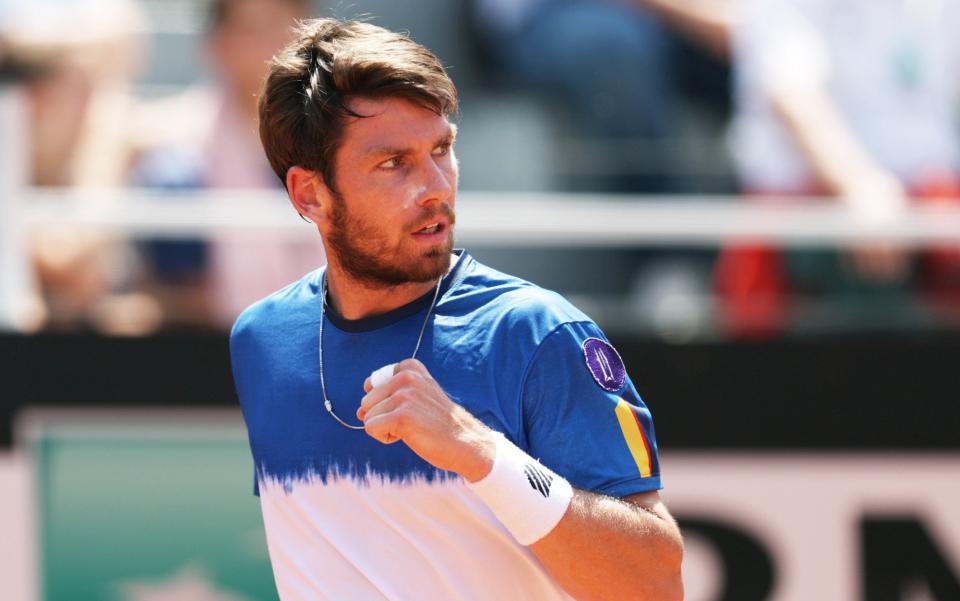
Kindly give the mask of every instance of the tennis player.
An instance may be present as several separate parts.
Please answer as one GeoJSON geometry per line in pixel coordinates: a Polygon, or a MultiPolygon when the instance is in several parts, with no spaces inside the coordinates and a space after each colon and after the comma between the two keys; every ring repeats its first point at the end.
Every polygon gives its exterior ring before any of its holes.
{"type": "Polygon", "coordinates": [[[295,40],[272,61],[259,107],[261,141],[297,212],[316,225],[326,249],[329,264],[250,307],[237,320],[230,339],[234,376],[247,425],[272,565],[282,600],[486,600],[627,599],[675,601],[682,598],[680,533],[659,496],[660,468],[651,416],[627,375],[622,360],[597,326],[560,296],[483,265],[453,245],[458,168],[453,151],[457,92],[435,55],[406,37],[369,24],[322,19],[301,23],[295,40]]]}

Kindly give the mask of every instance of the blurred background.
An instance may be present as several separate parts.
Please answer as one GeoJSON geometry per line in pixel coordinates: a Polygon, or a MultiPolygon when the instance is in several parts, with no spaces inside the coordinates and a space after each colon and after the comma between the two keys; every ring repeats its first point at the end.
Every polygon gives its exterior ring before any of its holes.
{"type": "Polygon", "coordinates": [[[268,58],[285,43],[293,20],[310,16],[360,17],[409,34],[439,54],[461,92],[458,243],[483,262],[561,292],[598,321],[620,350],[636,385],[656,416],[669,503],[686,533],[686,594],[691,601],[960,601],[960,128],[960,0],[353,0],[0,0],[0,533],[0,599],[233,600],[275,599],[256,499],[250,493],[252,467],[230,375],[226,333],[243,307],[325,263],[315,228],[297,218],[261,152],[255,121],[256,97],[268,58]]]}

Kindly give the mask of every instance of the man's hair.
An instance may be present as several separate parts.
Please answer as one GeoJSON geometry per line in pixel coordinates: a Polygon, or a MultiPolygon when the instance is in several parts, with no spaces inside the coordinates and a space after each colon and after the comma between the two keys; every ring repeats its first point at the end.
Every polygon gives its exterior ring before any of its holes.
{"type": "Polygon", "coordinates": [[[295,30],[295,39],[272,59],[259,103],[259,129],[261,141],[272,168],[285,185],[287,171],[293,166],[299,166],[322,175],[326,187],[337,193],[334,172],[335,154],[341,142],[346,121],[349,117],[364,118],[348,109],[347,104],[351,97],[384,98],[402,98],[445,117],[457,113],[457,90],[436,55],[406,36],[368,23],[324,18],[300,22],[295,30]]]}

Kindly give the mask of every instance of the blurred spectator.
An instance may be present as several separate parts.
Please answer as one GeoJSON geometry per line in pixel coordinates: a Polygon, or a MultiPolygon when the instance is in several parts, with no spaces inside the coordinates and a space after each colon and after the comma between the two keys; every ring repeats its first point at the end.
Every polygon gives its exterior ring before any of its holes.
{"type": "MultiPolygon", "coordinates": [[[[731,139],[741,187],[748,195],[804,196],[827,195],[856,208],[865,220],[892,221],[913,197],[957,197],[960,192],[960,144],[955,114],[960,97],[960,3],[949,0],[741,0],[734,36],[736,110],[731,139]]],[[[960,263],[955,249],[935,249],[914,257],[881,243],[862,246],[845,253],[784,253],[764,245],[729,247],[720,258],[715,280],[723,300],[724,314],[735,334],[771,334],[783,327],[791,294],[830,290],[871,299],[900,297],[916,283],[942,306],[959,307],[960,263]]]]}
{"type": "MultiPolygon", "coordinates": [[[[157,148],[142,158],[134,183],[169,189],[205,188],[283,190],[263,154],[257,133],[256,103],[268,59],[287,42],[294,20],[308,16],[309,0],[212,0],[205,47],[214,81],[145,108],[141,117],[143,142],[157,148]]],[[[162,303],[167,324],[229,326],[242,309],[253,302],[323,264],[324,257],[321,242],[276,241],[268,236],[223,232],[211,236],[208,243],[155,241],[143,247],[153,274],[147,287],[162,303]]],[[[275,202],[283,202],[283,196],[278,194],[275,202]]]]}
{"type": "Polygon", "coordinates": [[[676,189],[676,184],[666,173],[665,143],[678,134],[674,111],[677,99],[676,60],[679,54],[677,39],[668,28],[668,24],[722,54],[727,50],[727,2],[723,0],[475,0],[480,33],[494,59],[497,72],[549,95],[560,103],[577,142],[584,146],[589,160],[574,160],[574,164],[594,163],[603,173],[571,177],[569,187],[581,190],[624,192],[662,192],[676,189]]]}
{"type": "MultiPolygon", "coordinates": [[[[139,68],[141,34],[145,24],[139,5],[133,0],[42,0],[34,2],[3,2],[0,29],[0,56],[6,71],[16,73],[21,79],[20,87],[28,123],[24,151],[28,154],[26,182],[36,186],[101,188],[116,186],[125,181],[132,151],[128,128],[134,105],[131,84],[139,68]]],[[[65,223],[51,223],[38,231],[32,241],[34,263],[41,289],[47,328],[86,327],[120,333],[137,332],[155,319],[149,301],[138,295],[118,293],[127,275],[124,244],[95,232],[79,231],[65,223]]]]}

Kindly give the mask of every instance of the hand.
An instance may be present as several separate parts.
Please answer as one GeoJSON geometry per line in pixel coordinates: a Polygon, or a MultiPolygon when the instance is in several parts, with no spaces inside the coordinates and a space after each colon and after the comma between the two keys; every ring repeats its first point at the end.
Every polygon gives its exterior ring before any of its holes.
{"type": "Polygon", "coordinates": [[[844,204],[855,210],[856,217],[867,225],[873,227],[886,227],[896,224],[902,217],[905,210],[909,205],[909,196],[900,181],[893,175],[879,168],[867,168],[849,174],[838,187],[839,198],[844,204]]]}
{"type": "MultiPolygon", "coordinates": [[[[841,198],[845,204],[855,209],[859,218],[871,227],[881,228],[893,225],[898,220],[909,203],[909,198],[901,183],[892,175],[880,169],[871,169],[850,178],[841,190],[841,198]]],[[[892,243],[880,240],[858,244],[849,253],[853,265],[860,275],[867,279],[880,283],[896,283],[906,278],[909,270],[908,256],[904,249],[892,243]]]]}
{"type": "Polygon", "coordinates": [[[487,475],[492,468],[496,452],[496,444],[491,430],[462,407],[449,399],[421,362],[414,359],[408,359],[397,364],[394,369],[394,375],[385,383],[373,389],[369,377],[364,382],[365,395],[356,416],[364,423],[367,434],[387,445],[401,440],[419,456],[439,469],[456,472],[472,483],[487,475]]]}
{"type": "Polygon", "coordinates": [[[909,274],[909,260],[905,251],[897,246],[881,242],[858,245],[849,251],[849,258],[857,272],[864,278],[873,282],[890,284],[904,281],[909,274]]]}

